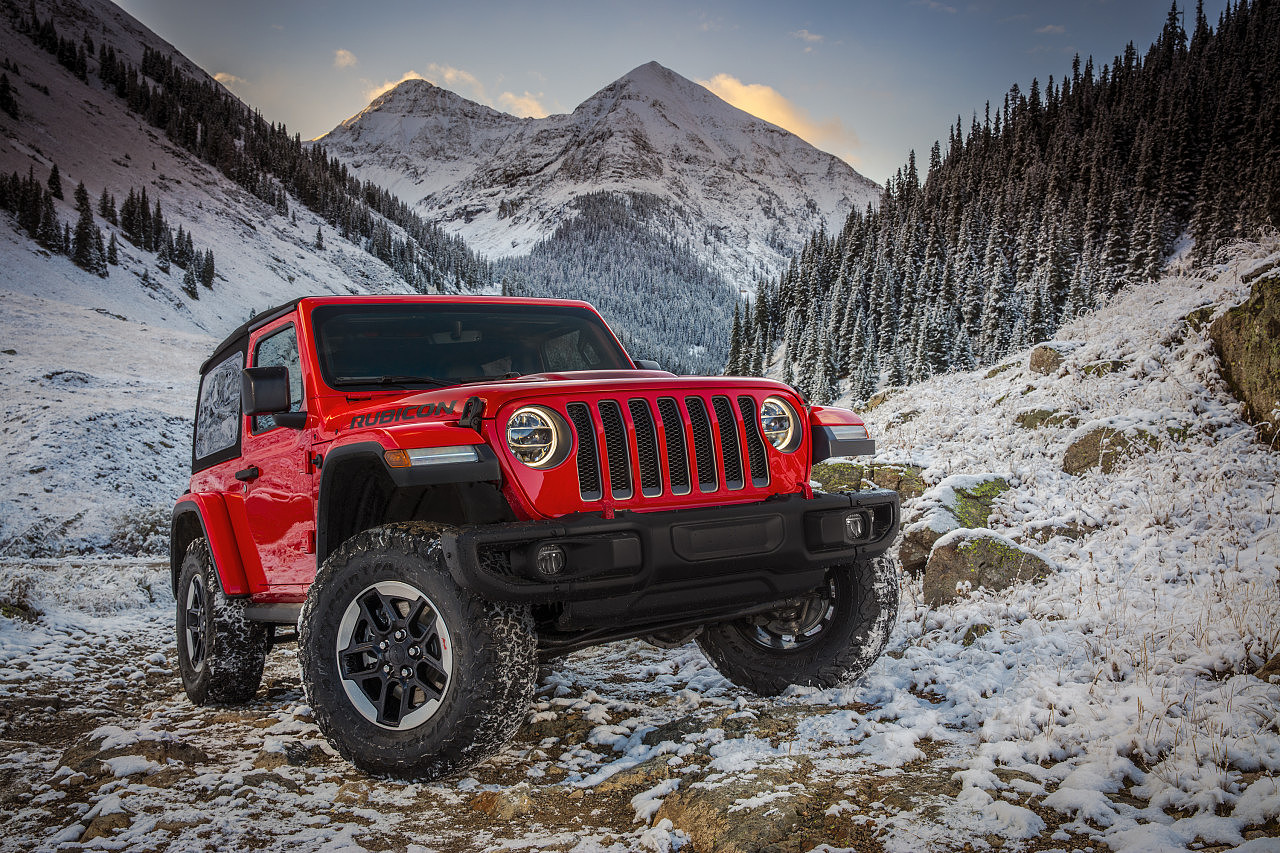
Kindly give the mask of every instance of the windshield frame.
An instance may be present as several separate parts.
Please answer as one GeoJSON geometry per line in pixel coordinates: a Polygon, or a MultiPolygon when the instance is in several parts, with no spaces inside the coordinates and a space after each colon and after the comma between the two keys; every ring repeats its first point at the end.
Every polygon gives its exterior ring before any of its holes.
{"type": "MultiPolygon", "coordinates": [[[[365,302],[350,304],[323,304],[315,306],[310,313],[310,327],[314,354],[321,381],[329,388],[341,393],[377,391],[430,390],[484,382],[498,382],[528,374],[570,372],[574,370],[633,370],[637,368],[610,328],[593,309],[578,305],[463,302],[433,302],[365,302]],[[598,353],[598,363],[590,366],[567,368],[543,366],[546,356],[540,345],[525,348],[537,350],[538,369],[524,371],[509,369],[489,372],[476,370],[462,376],[435,376],[423,371],[403,371],[395,368],[390,358],[377,369],[360,374],[339,372],[327,342],[329,335],[351,332],[331,325],[336,319],[353,315],[368,316],[369,331],[376,331],[377,317],[385,318],[389,327],[415,318],[437,327],[460,319],[518,326],[522,320],[543,328],[524,334],[509,335],[504,338],[523,341],[531,337],[549,340],[557,336],[546,334],[546,328],[558,322],[589,334],[587,343],[598,353]]],[[[440,332],[424,332],[424,339],[433,335],[439,340],[440,332]]],[[[477,343],[485,339],[479,336],[463,343],[477,343]]]]}

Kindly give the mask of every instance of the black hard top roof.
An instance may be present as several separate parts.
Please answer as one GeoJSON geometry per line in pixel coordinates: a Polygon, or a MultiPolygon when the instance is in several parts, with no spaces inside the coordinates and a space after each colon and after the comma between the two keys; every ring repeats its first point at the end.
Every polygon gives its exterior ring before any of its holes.
{"type": "Polygon", "coordinates": [[[211,366],[219,362],[231,351],[241,346],[250,332],[293,311],[301,301],[308,297],[299,297],[289,302],[270,309],[251,318],[231,332],[218,346],[212,355],[202,363],[200,370],[201,374],[205,373],[211,366]]]}

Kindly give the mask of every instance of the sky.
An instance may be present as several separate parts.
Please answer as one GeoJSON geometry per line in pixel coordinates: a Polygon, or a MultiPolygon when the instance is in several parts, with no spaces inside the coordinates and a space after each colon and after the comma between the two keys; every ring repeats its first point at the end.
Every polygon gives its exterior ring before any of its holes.
{"type": "MultiPolygon", "coordinates": [[[[408,0],[217,0],[115,0],[126,10],[272,120],[311,140],[364,108],[374,96],[407,77],[422,77],[461,95],[517,116],[565,113],[636,66],[655,60],[743,109],[792,131],[881,184],[905,163],[910,149],[924,162],[934,139],[944,141],[959,116],[965,128],[988,100],[996,107],[1011,86],[1070,74],[1073,55],[1093,56],[1099,69],[1132,42],[1144,53],[1167,18],[1171,0],[901,0],[771,0],[690,0],[515,2],[408,0]]],[[[1206,0],[1205,12],[1213,26],[1227,0],[1206,0]]]]}

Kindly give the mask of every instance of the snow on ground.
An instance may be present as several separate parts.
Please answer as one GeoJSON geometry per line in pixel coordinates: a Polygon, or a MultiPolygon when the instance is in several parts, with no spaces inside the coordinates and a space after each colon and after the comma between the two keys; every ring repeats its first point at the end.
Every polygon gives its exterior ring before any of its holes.
{"type": "Polygon", "coordinates": [[[1125,292],[1105,308],[1062,329],[1064,368],[1052,377],[1029,372],[1023,352],[994,370],[944,377],[910,388],[868,414],[884,462],[913,462],[929,482],[999,472],[1011,480],[988,523],[994,531],[1042,554],[1058,570],[1046,581],[997,593],[980,590],[938,609],[924,607],[919,580],[904,581],[903,608],[887,654],[860,681],[838,690],[795,689],[776,699],[757,698],[716,674],[693,645],[667,652],[633,640],[576,653],[544,670],[536,703],[512,747],[466,774],[434,784],[365,777],[338,759],[319,736],[301,690],[291,647],[273,651],[263,689],[247,707],[195,709],[183,697],[176,672],[165,567],[132,560],[7,560],[0,564],[0,850],[321,849],[620,851],[740,849],[819,850],[1280,850],[1280,687],[1252,675],[1280,646],[1280,455],[1258,443],[1221,381],[1208,343],[1182,321],[1196,307],[1237,303],[1248,292],[1239,275],[1273,247],[1249,249],[1205,277],[1182,275],[1125,292]],[[1139,427],[1159,439],[1157,448],[1125,460],[1110,473],[1063,474],[1062,455],[1073,436],[1100,423],[1139,427]],[[1061,425],[1024,430],[1014,419],[1031,408],[1066,414],[1061,425]],[[1104,360],[1111,372],[1083,369],[1104,360]]]}

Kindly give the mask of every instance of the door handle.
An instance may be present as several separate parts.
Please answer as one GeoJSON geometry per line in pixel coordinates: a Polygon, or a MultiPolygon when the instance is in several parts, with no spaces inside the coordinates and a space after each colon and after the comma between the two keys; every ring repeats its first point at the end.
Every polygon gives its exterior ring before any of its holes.
{"type": "Polygon", "coordinates": [[[247,468],[240,470],[235,473],[235,478],[240,481],[249,482],[259,477],[261,472],[257,466],[251,466],[247,468]]]}

